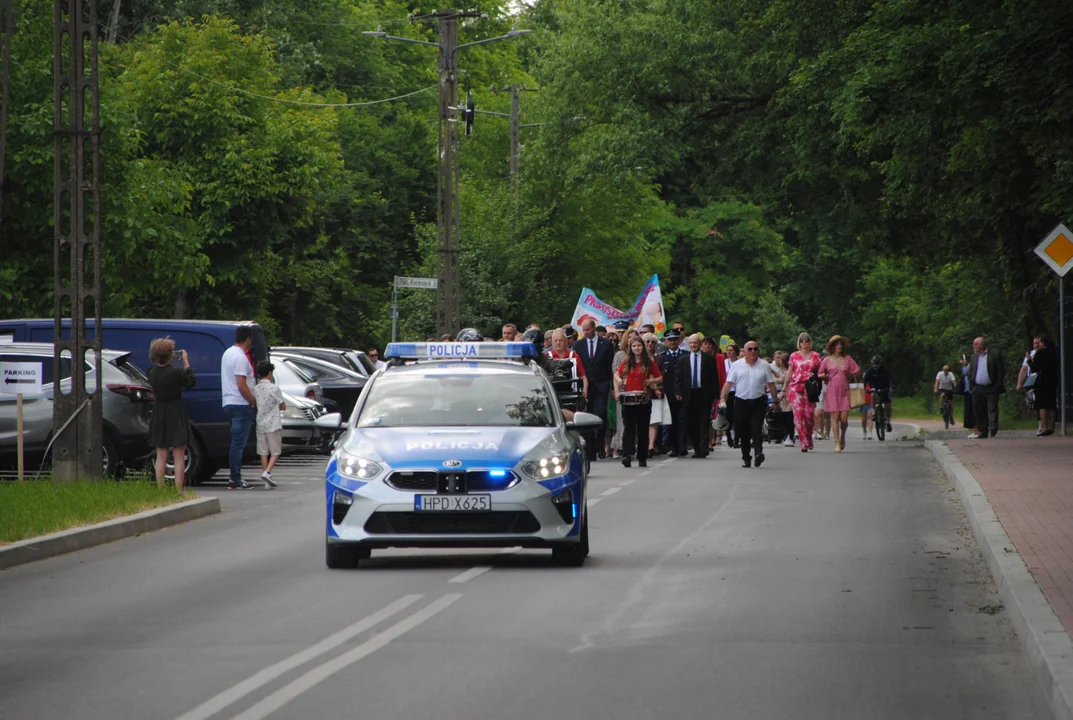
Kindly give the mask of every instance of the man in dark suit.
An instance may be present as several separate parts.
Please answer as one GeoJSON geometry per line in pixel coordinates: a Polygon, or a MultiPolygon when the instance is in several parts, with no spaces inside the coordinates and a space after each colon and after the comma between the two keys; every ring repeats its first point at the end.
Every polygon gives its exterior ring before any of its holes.
{"type": "MultiPolygon", "coordinates": [[[[596,324],[593,319],[586,319],[582,324],[582,337],[575,342],[572,348],[578,355],[589,381],[587,403],[588,412],[598,415],[604,423],[606,429],[608,397],[610,393],[613,374],[612,362],[615,352],[614,346],[607,339],[598,337],[595,332],[596,324]]],[[[603,443],[599,440],[605,436],[604,430],[600,430],[587,439],[587,450],[590,460],[605,457],[603,443]]]]}
{"type": "Polygon", "coordinates": [[[675,387],[674,394],[680,405],[680,425],[678,453],[684,457],[686,453],[684,429],[693,445],[695,458],[705,458],[709,451],[710,415],[713,402],[719,390],[718,383],[718,374],[714,358],[700,349],[701,339],[697,333],[689,337],[689,352],[679,357],[675,375],[675,387]]]}
{"type": "Polygon", "coordinates": [[[998,433],[999,413],[998,409],[999,395],[1005,392],[1004,382],[1005,378],[1005,364],[1000,351],[988,349],[986,341],[982,336],[973,341],[974,354],[969,363],[968,377],[976,419],[976,431],[968,437],[971,439],[993,437],[998,433]]]}
{"type": "Polygon", "coordinates": [[[675,387],[678,361],[684,353],[679,347],[681,338],[680,334],[673,328],[665,332],[663,340],[668,349],[658,356],[658,363],[663,376],[663,384],[671,413],[671,423],[663,425],[662,434],[662,442],[670,457],[677,457],[686,437],[680,417],[682,403],[678,400],[675,387]]]}

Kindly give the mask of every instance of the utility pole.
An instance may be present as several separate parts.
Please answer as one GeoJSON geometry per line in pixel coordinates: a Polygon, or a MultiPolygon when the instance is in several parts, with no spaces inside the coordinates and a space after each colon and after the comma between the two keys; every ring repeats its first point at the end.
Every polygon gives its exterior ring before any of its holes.
{"type": "Polygon", "coordinates": [[[439,9],[430,14],[438,20],[440,42],[436,43],[388,35],[381,29],[361,33],[365,35],[391,40],[435,47],[439,49],[439,77],[440,81],[439,112],[437,234],[437,282],[436,322],[437,334],[454,334],[461,329],[460,223],[459,180],[460,172],[459,157],[460,123],[458,102],[456,54],[458,50],[527,34],[529,30],[513,30],[504,35],[458,45],[458,19],[483,17],[479,12],[439,9]]]}
{"type": "Polygon", "coordinates": [[[102,474],[102,383],[99,369],[102,345],[101,319],[100,186],[100,105],[98,87],[98,0],[55,0],[54,5],[54,323],[54,390],[53,426],[56,430],[52,453],[53,479],[59,481],[99,478],[102,474]],[[92,391],[86,388],[91,376],[83,369],[90,358],[94,364],[92,391]],[[69,367],[70,391],[64,393],[60,382],[69,367]],[[88,339],[87,320],[94,320],[92,340],[88,339]],[[70,320],[69,332],[63,329],[64,320],[70,320]]]}
{"type": "Polygon", "coordinates": [[[0,0],[0,65],[2,65],[2,78],[0,78],[0,244],[3,240],[2,229],[2,217],[4,189],[7,123],[9,100],[10,54],[13,30],[13,17],[12,0],[0,0]]]}
{"type": "Polygon", "coordinates": [[[460,15],[473,17],[477,14],[449,10],[439,10],[440,61],[439,74],[440,87],[439,100],[439,163],[437,221],[437,271],[436,326],[438,335],[456,333],[461,327],[460,229],[459,224],[460,207],[459,192],[460,164],[458,155],[460,132],[457,109],[458,102],[456,62],[458,19],[460,15]]]}
{"type": "Polygon", "coordinates": [[[511,101],[511,107],[510,154],[510,169],[513,192],[517,202],[519,196],[520,176],[519,160],[520,150],[520,133],[521,129],[520,112],[520,91],[518,83],[510,85],[511,101]]]}

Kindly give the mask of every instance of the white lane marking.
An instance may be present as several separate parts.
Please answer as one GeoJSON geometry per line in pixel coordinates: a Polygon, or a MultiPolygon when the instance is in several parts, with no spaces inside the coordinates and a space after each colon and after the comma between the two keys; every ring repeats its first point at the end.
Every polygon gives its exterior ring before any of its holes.
{"type": "Polygon", "coordinates": [[[640,473],[640,476],[643,477],[650,475],[653,471],[649,469],[644,471],[640,473]]]}
{"type": "MultiPolygon", "coordinates": [[[[630,479],[620,483],[621,488],[622,487],[627,487],[637,481],[635,480],[637,479],[630,479]]],[[[651,471],[647,471],[643,473],[642,474],[642,475],[646,475],[651,471]]]]}
{"type": "Polygon", "coordinates": [[[609,496],[614,494],[618,492],[623,488],[620,487],[613,487],[608,489],[601,493],[601,496],[609,496]]]}
{"type": "Polygon", "coordinates": [[[461,598],[463,594],[447,594],[420,610],[345,653],[309,671],[252,706],[241,714],[235,716],[235,720],[262,720],[328,678],[385,646],[444,610],[461,598]]]}
{"type": "Polygon", "coordinates": [[[589,509],[590,508],[599,502],[601,498],[591,498],[586,501],[586,505],[589,509]]]}
{"type": "Polygon", "coordinates": [[[660,462],[660,465],[667,465],[675,462],[678,458],[668,458],[665,460],[660,462]]]}
{"type": "Polygon", "coordinates": [[[286,659],[268,667],[214,697],[185,714],[180,716],[177,720],[203,720],[210,717],[284,674],[334,649],[420,600],[424,596],[420,594],[411,594],[403,597],[384,608],[341,630],[307,649],[299,652],[286,659]]]}
{"type": "Polygon", "coordinates": [[[454,583],[459,584],[464,583],[492,569],[491,566],[476,566],[448,580],[449,583],[454,583]]]}

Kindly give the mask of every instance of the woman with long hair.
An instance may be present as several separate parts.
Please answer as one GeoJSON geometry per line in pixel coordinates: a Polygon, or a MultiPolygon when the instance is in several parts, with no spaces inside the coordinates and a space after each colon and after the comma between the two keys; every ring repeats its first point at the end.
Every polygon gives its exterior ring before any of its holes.
{"type": "Polygon", "coordinates": [[[156,449],[155,470],[158,487],[164,488],[168,451],[172,452],[174,465],[175,485],[178,492],[183,492],[185,479],[186,448],[189,442],[189,421],[187,409],[182,397],[183,391],[193,388],[197,382],[185,351],[181,353],[182,368],[171,365],[176,356],[174,339],[157,337],[150,345],[149,357],[153,364],[149,369],[147,375],[154,393],[154,401],[148,436],[149,446],[156,449]]]}
{"type": "Polygon", "coordinates": [[[639,467],[647,467],[648,448],[646,435],[651,409],[651,392],[662,384],[662,374],[657,364],[649,354],[642,339],[634,334],[630,340],[628,356],[616,369],[615,382],[619,390],[620,406],[624,429],[622,465],[630,468],[633,455],[636,449],[639,467]]]}
{"type": "Polygon", "coordinates": [[[806,383],[812,374],[819,371],[821,360],[819,354],[812,349],[813,343],[811,336],[805,331],[798,336],[798,349],[789,356],[788,369],[783,381],[783,396],[789,398],[801,451],[806,452],[814,449],[814,439],[815,405],[809,399],[806,390],[806,383]]]}
{"type": "Polygon", "coordinates": [[[835,452],[842,452],[845,448],[850,406],[849,394],[851,381],[860,373],[860,368],[852,357],[845,354],[850,341],[840,334],[831,337],[826,346],[828,357],[822,359],[818,375],[827,385],[827,392],[824,402],[825,413],[831,418],[835,437],[835,452]]]}
{"type": "MultiPolygon", "coordinates": [[[[624,418],[622,406],[618,401],[618,392],[617,385],[612,383],[612,392],[618,405],[618,410],[616,420],[615,433],[611,440],[611,449],[622,455],[624,428],[624,418]]],[[[627,358],[630,342],[637,334],[635,330],[627,329],[622,332],[618,350],[613,358],[612,369],[618,368],[627,358]]]]}

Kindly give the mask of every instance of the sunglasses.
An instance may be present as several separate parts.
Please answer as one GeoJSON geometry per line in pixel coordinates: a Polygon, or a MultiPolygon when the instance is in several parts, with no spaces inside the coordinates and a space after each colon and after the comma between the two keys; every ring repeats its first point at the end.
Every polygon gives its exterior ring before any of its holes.
{"type": "Polygon", "coordinates": [[[745,351],[748,352],[758,352],[758,348],[745,348],[745,351]]]}

